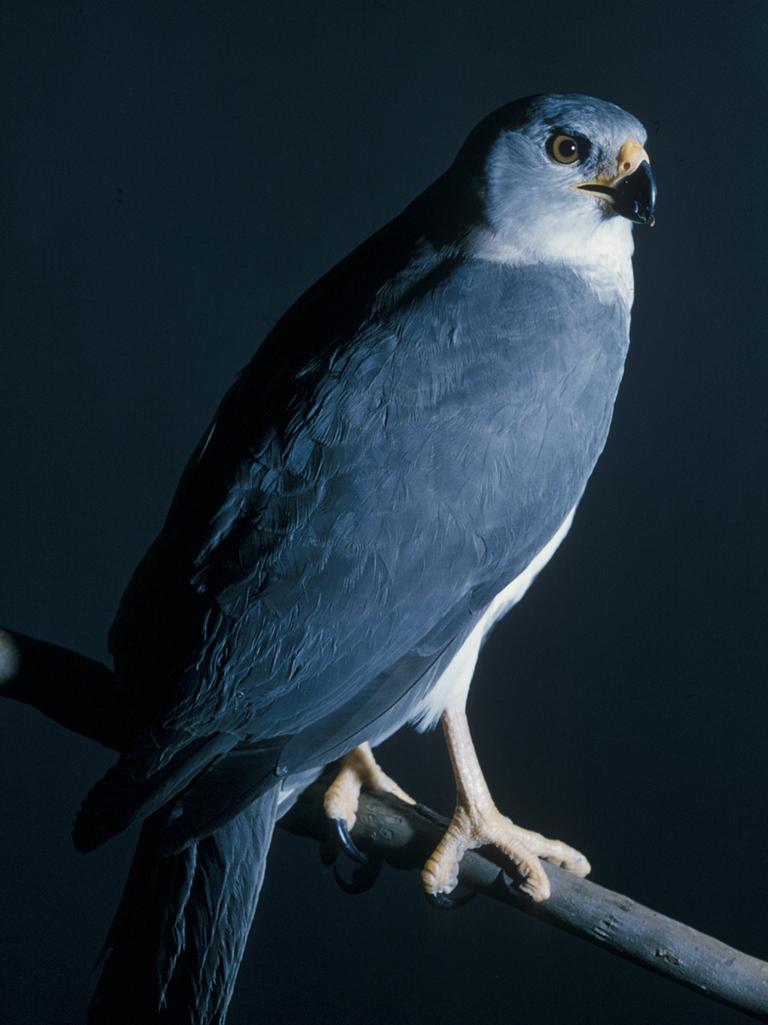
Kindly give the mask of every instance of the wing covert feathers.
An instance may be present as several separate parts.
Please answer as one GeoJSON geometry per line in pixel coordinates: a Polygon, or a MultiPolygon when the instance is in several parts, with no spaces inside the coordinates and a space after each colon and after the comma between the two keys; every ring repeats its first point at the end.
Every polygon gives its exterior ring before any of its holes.
{"type": "Polygon", "coordinates": [[[237,737],[220,733],[190,741],[180,747],[177,740],[174,754],[167,754],[175,748],[167,745],[149,750],[147,743],[121,756],[87,795],[76,817],[73,829],[73,839],[76,849],[81,852],[91,851],[127,828],[135,821],[149,816],[191,783],[209,765],[236,745],[237,737]]]}

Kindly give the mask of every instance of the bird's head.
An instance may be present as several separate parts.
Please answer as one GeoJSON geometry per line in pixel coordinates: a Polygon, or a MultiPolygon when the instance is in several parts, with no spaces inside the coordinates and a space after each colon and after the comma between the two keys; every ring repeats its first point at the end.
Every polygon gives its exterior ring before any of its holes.
{"type": "Polygon", "coordinates": [[[470,134],[453,167],[463,174],[469,173],[479,196],[483,221],[471,235],[475,247],[493,258],[589,265],[632,254],[631,225],[635,223],[653,224],[656,188],[645,147],[646,131],[638,120],[613,104],[587,96],[572,94],[554,94],[521,99],[491,114],[470,134]]]}

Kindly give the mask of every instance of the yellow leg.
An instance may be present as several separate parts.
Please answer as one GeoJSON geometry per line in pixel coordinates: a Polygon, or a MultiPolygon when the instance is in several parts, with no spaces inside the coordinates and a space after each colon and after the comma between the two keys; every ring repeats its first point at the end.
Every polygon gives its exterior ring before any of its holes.
{"type": "Polygon", "coordinates": [[[422,870],[422,883],[429,894],[448,893],[456,887],[460,862],[465,852],[488,844],[495,846],[513,861],[524,881],[521,888],[537,901],[545,900],[550,894],[549,881],[540,863],[540,858],[559,865],[580,876],[586,876],[590,870],[589,862],[581,853],[559,841],[550,840],[537,833],[521,828],[499,812],[492,799],[480,767],[471,737],[465,712],[462,708],[445,710],[441,720],[453,768],[457,790],[457,805],[447,831],[422,870]]]}
{"type": "Polygon", "coordinates": [[[350,831],[355,825],[360,793],[363,787],[393,794],[407,803],[413,804],[417,803],[395,783],[378,765],[368,743],[364,743],[350,752],[343,760],[339,772],[327,790],[324,797],[324,809],[329,818],[342,821],[350,831]]]}

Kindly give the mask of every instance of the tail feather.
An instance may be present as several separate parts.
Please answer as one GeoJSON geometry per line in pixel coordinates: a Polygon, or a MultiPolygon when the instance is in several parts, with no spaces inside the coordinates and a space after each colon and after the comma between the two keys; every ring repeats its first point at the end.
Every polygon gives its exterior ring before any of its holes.
{"type": "Polygon", "coordinates": [[[137,747],[122,755],[87,795],[77,815],[73,829],[74,844],[80,852],[90,851],[130,826],[133,822],[151,815],[187,786],[211,763],[235,746],[237,738],[228,734],[219,733],[182,742],[170,735],[164,737],[162,744],[145,737],[137,747]]]}
{"type": "Polygon", "coordinates": [[[227,753],[209,765],[190,786],[178,794],[175,800],[169,803],[165,812],[167,816],[163,839],[163,851],[168,854],[177,853],[188,844],[212,833],[231,818],[249,805],[262,793],[276,783],[274,770],[285,742],[283,737],[255,746],[241,746],[227,753]]]}
{"type": "Polygon", "coordinates": [[[211,835],[168,857],[161,853],[163,816],[153,816],[144,825],[126,887],[104,949],[102,973],[90,1009],[87,1025],[223,1025],[264,877],[265,863],[277,813],[278,786],[273,788],[211,835]]]}

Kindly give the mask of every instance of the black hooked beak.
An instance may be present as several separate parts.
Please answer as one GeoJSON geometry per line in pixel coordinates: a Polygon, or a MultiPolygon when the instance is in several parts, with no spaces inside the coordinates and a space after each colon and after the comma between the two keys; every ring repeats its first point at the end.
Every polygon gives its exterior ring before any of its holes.
{"type": "Polygon", "coordinates": [[[582,190],[597,193],[610,203],[614,212],[634,222],[653,226],[655,222],[655,211],[657,190],[655,178],[648,160],[642,160],[631,173],[623,176],[611,183],[591,182],[577,186],[582,190]]]}
{"type": "Polygon", "coordinates": [[[614,188],[613,208],[615,212],[636,223],[648,224],[653,227],[657,191],[655,179],[650,164],[644,160],[634,172],[620,181],[614,188]]]}

